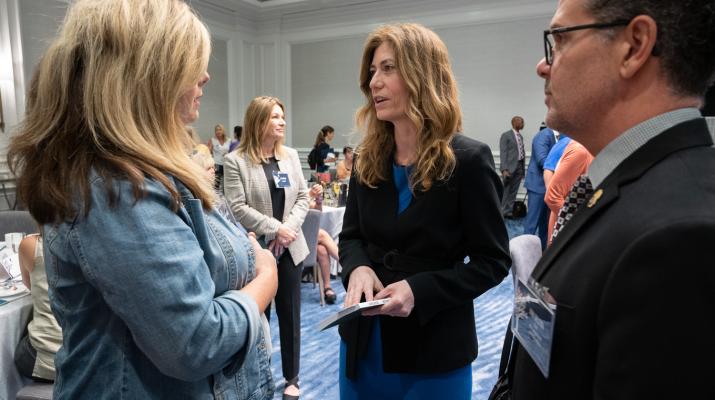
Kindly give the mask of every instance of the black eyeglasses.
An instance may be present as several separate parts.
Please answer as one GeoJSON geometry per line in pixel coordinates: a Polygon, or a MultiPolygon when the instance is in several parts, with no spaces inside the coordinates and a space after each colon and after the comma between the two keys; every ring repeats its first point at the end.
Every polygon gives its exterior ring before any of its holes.
{"type": "Polygon", "coordinates": [[[544,40],[545,60],[547,65],[551,65],[553,61],[555,41],[553,35],[573,31],[587,29],[604,29],[619,26],[624,26],[629,24],[631,20],[619,20],[614,22],[604,23],[596,23],[556,28],[544,31],[543,34],[544,40]]]}

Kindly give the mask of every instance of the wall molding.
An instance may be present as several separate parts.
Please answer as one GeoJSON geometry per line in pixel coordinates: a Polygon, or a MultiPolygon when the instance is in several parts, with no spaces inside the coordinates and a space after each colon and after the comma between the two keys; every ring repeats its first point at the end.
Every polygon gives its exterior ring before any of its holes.
{"type": "MultiPolygon", "coordinates": [[[[364,2],[341,7],[333,7],[317,10],[287,13],[262,22],[269,26],[264,25],[255,34],[252,43],[263,44],[272,43],[276,52],[275,61],[275,69],[276,95],[288,104],[287,117],[292,122],[292,95],[291,54],[293,45],[335,40],[365,35],[381,24],[397,21],[414,21],[436,29],[479,25],[545,17],[551,15],[557,4],[557,0],[523,1],[481,2],[454,0],[449,1],[454,6],[444,11],[444,1],[433,1],[409,0],[415,6],[406,7],[406,1],[396,1],[389,4],[381,0],[367,0],[364,2]],[[324,23],[335,20],[339,22],[324,23]]],[[[289,122],[286,132],[286,144],[291,145],[293,138],[292,126],[289,122]]],[[[255,80],[267,79],[260,71],[255,71],[255,80]]],[[[254,95],[264,94],[255,91],[254,95]]],[[[229,71],[234,71],[229,65],[229,71]]],[[[240,109],[245,109],[246,104],[240,109]]]]}

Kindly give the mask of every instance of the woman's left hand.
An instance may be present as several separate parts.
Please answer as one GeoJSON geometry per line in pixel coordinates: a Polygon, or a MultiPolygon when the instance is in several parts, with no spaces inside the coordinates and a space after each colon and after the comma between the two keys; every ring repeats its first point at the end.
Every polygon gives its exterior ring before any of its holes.
{"type": "Polygon", "coordinates": [[[276,236],[274,240],[283,247],[288,247],[293,241],[297,239],[298,233],[284,224],[281,224],[277,231],[276,236]]]}
{"type": "Polygon", "coordinates": [[[279,245],[278,239],[275,239],[270,242],[268,246],[268,250],[270,250],[276,258],[279,258],[285,250],[286,247],[285,247],[280,244],[279,245]]]}
{"type": "Polygon", "coordinates": [[[410,286],[404,279],[395,283],[389,285],[375,295],[374,300],[386,298],[390,298],[389,302],[382,306],[365,311],[361,314],[367,316],[378,315],[386,315],[400,317],[408,317],[414,307],[414,296],[410,286]]]}

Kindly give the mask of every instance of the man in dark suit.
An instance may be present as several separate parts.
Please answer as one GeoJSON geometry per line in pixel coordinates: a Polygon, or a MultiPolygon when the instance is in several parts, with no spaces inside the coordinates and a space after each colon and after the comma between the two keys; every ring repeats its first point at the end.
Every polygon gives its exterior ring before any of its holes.
{"type": "Polygon", "coordinates": [[[519,186],[524,176],[524,162],[525,154],[523,142],[523,138],[520,132],[524,126],[524,120],[521,116],[516,116],[511,119],[512,129],[505,132],[501,135],[500,142],[500,167],[504,188],[504,192],[501,205],[502,211],[502,215],[507,218],[512,218],[513,207],[519,186]]]}
{"type": "Polygon", "coordinates": [[[513,399],[715,399],[715,383],[709,363],[715,359],[715,345],[710,334],[715,326],[715,247],[715,148],[699,110],[705,91],[715,76],[715,2],[708,0],[560,0],[549,31],[545,31],[546,57],[538,63],[537,72],[545,81],[548,126],[568,133],[595,156],[588,172],[594,191],[566,223],[531,274],[533,278],[548,289],[556,304],[554,334],[544,353],[551,355],[546,379],[520,341],[515,344],[511,362],[513,399]]]}
{"type": "Polygon", "coordinates": [[[546,192],[543,175],[544,167],[544,162],[550,150],[556,142],[555,134],[549,127],[545,127],[537,133],[532,141],[532,150],[530,160],[525,179],[525,187],[527,191],[528,201],[527,214],[524,223],[524,233],[538,235],[541,240],[543,250],[546,247],[549,215],[549,210],[544,201],[544,196],[546,192]]]}

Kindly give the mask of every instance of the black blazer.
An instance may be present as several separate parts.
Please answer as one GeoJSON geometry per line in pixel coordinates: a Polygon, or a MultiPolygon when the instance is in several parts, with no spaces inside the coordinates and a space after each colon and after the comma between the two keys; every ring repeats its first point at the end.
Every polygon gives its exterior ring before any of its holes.
{"type": "MultiPolygon", "coordinates": [[[[507,232],[499,209],[502,189],[489,146],[457,134],[451,144],[457,160],[455,171],[446,182],[436,183],[427,193],[417,191],[408,208],[397,216],[398,196],[392,176],[391,162],[387,167],[389,179],[373,189],[357,182],[355,173],[352,177],[339,244],[340,261],[343,268],[343,283],[347,289],[351,271],[362,264],[371,267],[385,286],[406,278],[414,294],[415,306],[408,318],[381,317],[384,371],[391,372],[436,373],[452,370],[471,363],[477,355],[473,299],[502,281],[507,274],[510,263],[507,232]],[[389,258],[392,270],[385,267],[385,260],[376,247],[397,256],[389,258]],[[464,264],[465,256],[469,256],[471,262],[464,264]]],[[[348,377],[355,377],[355,359],[364,353],[372,318],[362,317],[352,323],[340,325],[340,334],[348,346],[348,377]]]]}
{"type": "Polygon", "coordinates": [[[525,350],[517,344],[514,377],[514,399],[715,399],[715,381],[712,376],[715,351],[712,332],[715,327],[715,150],[704,120],[698,119],[680,124],[655,137],[628,158],[600,185],[601,197],[592,206],[580,209],[543,256],[532,275],[550,290],[558,303],[549,379],[543,377],[525,350]]]}

